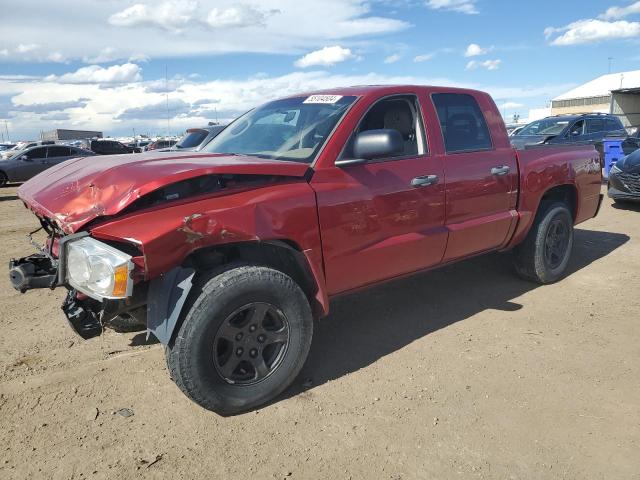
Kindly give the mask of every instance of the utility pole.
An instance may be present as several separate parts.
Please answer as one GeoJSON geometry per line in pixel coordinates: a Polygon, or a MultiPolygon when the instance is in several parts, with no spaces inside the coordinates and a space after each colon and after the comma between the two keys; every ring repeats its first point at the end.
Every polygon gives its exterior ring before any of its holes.
{"type": "Polygon", "coordinates": [[[8,123],[5,119],[5,124],[6,136],[7,142],[11,141],[8,139],[10,138],[9,136],[8,123]]]}

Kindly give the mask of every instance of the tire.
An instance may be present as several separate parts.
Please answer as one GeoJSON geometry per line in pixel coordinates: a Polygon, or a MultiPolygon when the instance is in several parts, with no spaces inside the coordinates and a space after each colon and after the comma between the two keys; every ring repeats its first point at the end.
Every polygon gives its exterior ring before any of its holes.
{"type": "Polygon", "coordinates": [[[564,275],[572,252],[574,236],[572,215],[567,205],[561,202],[542,203],[531,229],[524,241],[514,248],[514,262],[517,273],[524,279],[543,284],[553,283],[561,279],[564,275]]]}
{"type": "Polygon", "coordinates": [[[194,289],[195,293],[186,309],[186,315],[175,339],[165,350],[168,367],[173,380],[190,399],[201,406],[222,415],[233,415],[250,410],[273,399],[290,385],[304,364],[311,344],[313,328],[313,319],[308,300],[299,286],[287,275],[271,268],[256,266],[237,266],[208,274],[194,289]]]}
{"type": "Polygon", "coordinates": [[[4,172],[0,172],[0,188],[4,187],[6,186],[8,182],[8,178],[6,174],[4,172]]]}

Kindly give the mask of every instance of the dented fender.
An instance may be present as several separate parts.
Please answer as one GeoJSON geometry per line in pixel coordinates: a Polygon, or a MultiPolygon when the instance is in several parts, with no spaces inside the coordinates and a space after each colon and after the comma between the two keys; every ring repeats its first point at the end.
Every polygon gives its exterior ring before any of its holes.
{"type": "Polygon", "coordinates": [[[182,265],[191,254],[204,248],[243,242],[262,242],[280,240],[296,245],[308,263],[309,269],[317,286],[317,299],[324,313],[328,312],[328,298],[326,292],[315,193],[304,179],[297,179],[284,182],[185,202],[169,203],[154,208],[137,211],[107,221],[92,228],[91,233],[95,238],[116,241],[134,241],[144,256],[144,279],[150,282],[182,265]]]}

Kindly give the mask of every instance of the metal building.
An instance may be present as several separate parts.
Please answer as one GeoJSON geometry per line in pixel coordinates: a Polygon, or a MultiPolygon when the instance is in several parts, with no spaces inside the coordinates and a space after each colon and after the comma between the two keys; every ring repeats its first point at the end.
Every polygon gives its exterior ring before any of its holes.
{"type": "Polygon", "coordinates": [[[600,112],[615,114],[619,116],[624,126],[629,129],[640,127],[640,70],[604,75],[582,85],[553,99],[551,111],[552,115],[600,112]]]}
{"type": "Polygon", "coordinates": [[[42,140],[51,140],[55,141],[62,140],[81,140],[91,138],[103,138],[103,133],[99,131],[70,130],[68,129],[55,129],[55,130],[44,132],[42,134],[42,140]]]}

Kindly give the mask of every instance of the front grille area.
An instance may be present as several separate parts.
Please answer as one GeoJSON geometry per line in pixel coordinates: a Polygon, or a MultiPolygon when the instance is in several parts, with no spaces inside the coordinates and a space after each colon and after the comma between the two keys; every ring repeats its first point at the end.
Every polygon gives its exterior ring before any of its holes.
{"type": "Polygon", "coordinates": [[[640,193],[640,173],[619,173],[618,178],[623,182],[630,192],[636,193],[640,193]]]}

